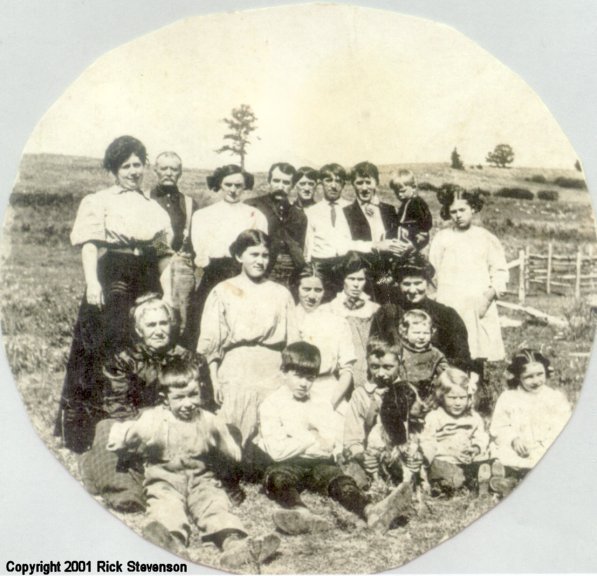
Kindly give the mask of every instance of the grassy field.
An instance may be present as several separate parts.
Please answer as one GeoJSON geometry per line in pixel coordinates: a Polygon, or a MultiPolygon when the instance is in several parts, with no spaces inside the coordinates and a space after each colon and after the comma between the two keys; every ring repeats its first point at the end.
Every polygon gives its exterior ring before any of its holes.
{"type": "MultiPolygon", "coordinates": [[[[79,251],[70,247],[68,237],[81,196],[111,185],[111,179],[101,169],[99,160],[54,156],[25,156],[4,233],[3,261],[0,285],[2,328],[7,356],[34,427],[53,453],[78,479],[77,461],[51,434],[76,312],[84,287],[79,251]]],[[[330,515],[338,529],[331,537],[311,536],[284,538],[280,554],[262,570],[269,573],[296,572],[374,572],[401,565],[455,534],[493,506],[496,500],[479,500],[462,496],[448,500],[433,500],[405,526],[397,527],[381,538],[370,534],[363,523],[330,502],[312,495],[305,499],[317,511],[330,515]]],[[[504,187],[559,191],[559,201],[513,200],[490,195],[480,217],[484,226],[499,236],[506,249],[508,260],[514,259],[521,247],[529,246],[544,251],[548,240],[554,241],[556,253],[567,253],[596,244],[592,207],[586,190],[563,189],[552,183],[558,177],[580,178],[578,172],[519,168],[505,169],[489,168],[458,171],[439,165],[409,165],[421,181],[437,186],[454,182],[466,188],[479,188],[494,193],[504,187]],[[528,181],[537,176],[543,177],[547,183],[528,181]]],[[[587,303],[562,296],[530,295],[527,304],[570,320],[567,328],[555,328],[520,315],[514,318],[522,322],[521,327],[503,329],[508,352],[525,345],[540,347],[553,361],[556,372],[552,385],[562,388],[572,402],[577,402],[585,374],[596,322],[587,303]]],[[[259,534],[270,531],[273,505],[254,485],[245,486],[249,497],[237,511],[249,529],[259,534]]],[[[205,186],[206,171],[187,170],[180,187],[206,205],[217,199],[205,186]]],[[[217,565],[217,551],[195,539],[188,552],[191,562],[217,565]]],[[[489,373],[496,398],[503,387],[503,362],[491,366],[489,373]]],[[[433,192],[421,192],[439,222],[437,201],[433,192]]],[[[393,201],[385,183],[391,167],[382,167],[382,198],[393,201]]],[[[134,529],[139,529],[143,520],[140,515],[119,516],[134,529]]],[[[254,195],[265,190],[265,174],[257,174],[254,195]]],[[[146,185],[153,184],[150,173],[146,185]]],[[[353,195],[347,186],[346,197],[353,195]]]]}

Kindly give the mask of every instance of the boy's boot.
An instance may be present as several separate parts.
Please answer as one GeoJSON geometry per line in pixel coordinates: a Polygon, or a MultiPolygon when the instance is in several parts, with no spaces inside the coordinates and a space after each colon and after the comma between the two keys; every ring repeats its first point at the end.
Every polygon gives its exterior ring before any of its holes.
{"type": "Polygon", "coordinates": [[[225,539],[222,545],[224,550],[220,557],[220,562],[223,567],[231,569],[240,568],[244,566],[259,567],[276,553],[280,545],[280,538],[274,534],[269,534],[262,538],[251,538],[238,534],[234,534],[225,539]]]}
{"type": "Polygon", "coordinates": [[[145,539],[159,546],[169,550],[175,554],[180,554],[185,544],[175,536],[162,524],[156,521],[152,521],[143,528],[142,534],[145,539]]]}
{"type": "Polygon", "coordinates": [[[386,498],[375,504],[368,505],[365,510],[368,527],[380,533],[384,533],[388,531],[394,521],[403,516],[410,516],[413,512],[413,491],[410,482],[404,482],[392,491],[386,498]]]}
{"type": "Polygon", "coordinates": [[[274,512],[272,517],[275,525],[282,532],[289,535],[295,535],[309,533],[326,531],[331,529],[332,525],[324,519],[310,511],[305,507],[297,507],[290,509],[281,509],[274,512]]]}

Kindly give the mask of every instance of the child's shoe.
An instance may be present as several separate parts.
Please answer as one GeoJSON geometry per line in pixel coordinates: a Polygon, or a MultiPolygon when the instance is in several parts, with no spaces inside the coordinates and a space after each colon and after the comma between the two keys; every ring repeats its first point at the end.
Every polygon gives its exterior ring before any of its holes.
{"type": "Polygon", "coordinates": [[[331,524],[324,519],[308,510],[307,508],[299,507],[301,508],[285,509],[276,510],[273,514],[273,521],[277,528],[282,532],[289,535],[294,535],[326,531],[332,528],[331,524]]]}
{"type": "Polygon", "coordinates": [[[491,477],[494,478],[505,478],[505,468],[503,464],[498,460],[496,460],[492,463],[491,468],[491,477]]]}
{"type": "Polygon", "coordinates": [[[169,550],[175,554],[180,554],[183,546],[181,542],[162,524],[156,521],[152,521],[143,528],[142,534],[145,539],[159,546],[169,550]]]}
{"type": "Polygon", "coordinates": [[[478,472],[478,497],[487,497],[489,494],[489,485],[492,474],[491,473],[491,468],[488,463],[484,463],[480,465],[478,472]]]}
{"type": "Polygon", "coordinates": [[[409,516],[413,511],[413,491],[410,483],[402,483],[389,494],[386,498],[375,504],[368,505],[365,511],[368,527],[380,533],[384,533],[388,531],[392,523],[401,516],[409,516]]]}
{"type": "Polygon", "coordinates": [[[511,478],[497,477],[493,477],[490,481],[489,485],[492,491],[502,497],[509,495],[512,490],[516,487],[517,483],[515,479],[511,478]]]}
{"type": "Polygon", "coordinates": [[[252,565],[258,567],[272,557],[277,551],[280,545],[280,538],[274,534],[269,534],[263,538],[254,538],[246,537],[235,539],[228,543],[220,557],[220,563],[222,567],[230,569],[236,569],[245,566],[252,565]]]}

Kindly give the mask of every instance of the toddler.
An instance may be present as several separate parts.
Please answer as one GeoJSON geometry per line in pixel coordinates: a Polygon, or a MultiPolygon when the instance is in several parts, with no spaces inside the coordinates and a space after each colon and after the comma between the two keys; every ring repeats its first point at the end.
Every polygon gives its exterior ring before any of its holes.
{"type": "Polygon", "coordinates": [[[507,369],[509,389],[503,392],[497,401],[490,425],[491,445],[491,455],[499,460],[505,467],[505,479],[492,479],[490,484],[492,489],[499,493],[507,493],[538,462],[566,424],[571,414],[570,404],[562,392],[549,387],[546,383],[552,372],[549,360],[539,352],[531,349],[523,349],[514,355],[507,369]]]}
{"type": "Polygon", "coordinates": [[[432,215],[426,202],[418,196],[416,177],[410,170],[402,169],[391,175],[389,185],[400,202],[397,212],[398,226],[398,239],[410,243],[417,252],[421,250],[429,243],[429,233],[432,227],[432,215]]]}
{"type": "Polygon", "coordinates": [[[429,413],[425,418],[423,430],[420,436],[420,447],[429,466],[428,477],[433,493],[451,495],[457,490],[465,486],[470,489],[474,487],[476,481],[486,489],[489,478],[490,470],[487,464],[489,439],[483,419],[472,407],[475,388],[469,375],[456,368],[448,368],[440,375],[435,393],[437,408],[429,413]]]}
{"type": "Polygon", "coordinates": [[[161,368],[158,379],[161,404],[144,411],[138,419],[115,423],[110,432],[107,449],[113,451],[136,451],[143,457],[145,464],[144,487],[148,503],[149,522],[142,532],[148,540],[176,551],[183,545],[188,545],[192,519],[202,533],[203,540],[213,542],[223,550],[220,561],[225,568],[238,568],[251,562],[262,562],[273,555],[281,542],[276,535],[266,536],[256,547],[249,537],[239,518],[230,511],[231,503],[210,465],[210,457],[226,457],[235,462],[240,461],[241,449],[230,434],[226,425],[215,415],[202,408],[198,360],[177,357],[161,368]],[[258,559],[251,554],[251,550],[260,550],[258,559]]]}
{"type": "Polygon", "coordinates": [[[435,379],[448,367],[448,363],[443,353],[430,344],[434,329],[432,320],[427,312],[417,309],[411,309],[403,314],[399,323],[399,331],[402,347],[402,358],[404,377],[408,382],[414,385],[422,399],[426,402],[432,396],[435,379]]]}

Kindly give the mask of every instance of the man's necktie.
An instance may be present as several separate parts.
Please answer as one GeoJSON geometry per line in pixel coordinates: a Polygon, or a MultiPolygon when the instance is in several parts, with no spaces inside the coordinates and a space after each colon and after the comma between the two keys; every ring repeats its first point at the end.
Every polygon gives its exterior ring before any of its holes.
{"type": "Polygon", "coordinates": [[[336,216],[337,218],[336,209],[336,203],[334,202],[330,202],[331,214],[331,219],[332,227],[335,227],[336,223],[336,216]]]}

